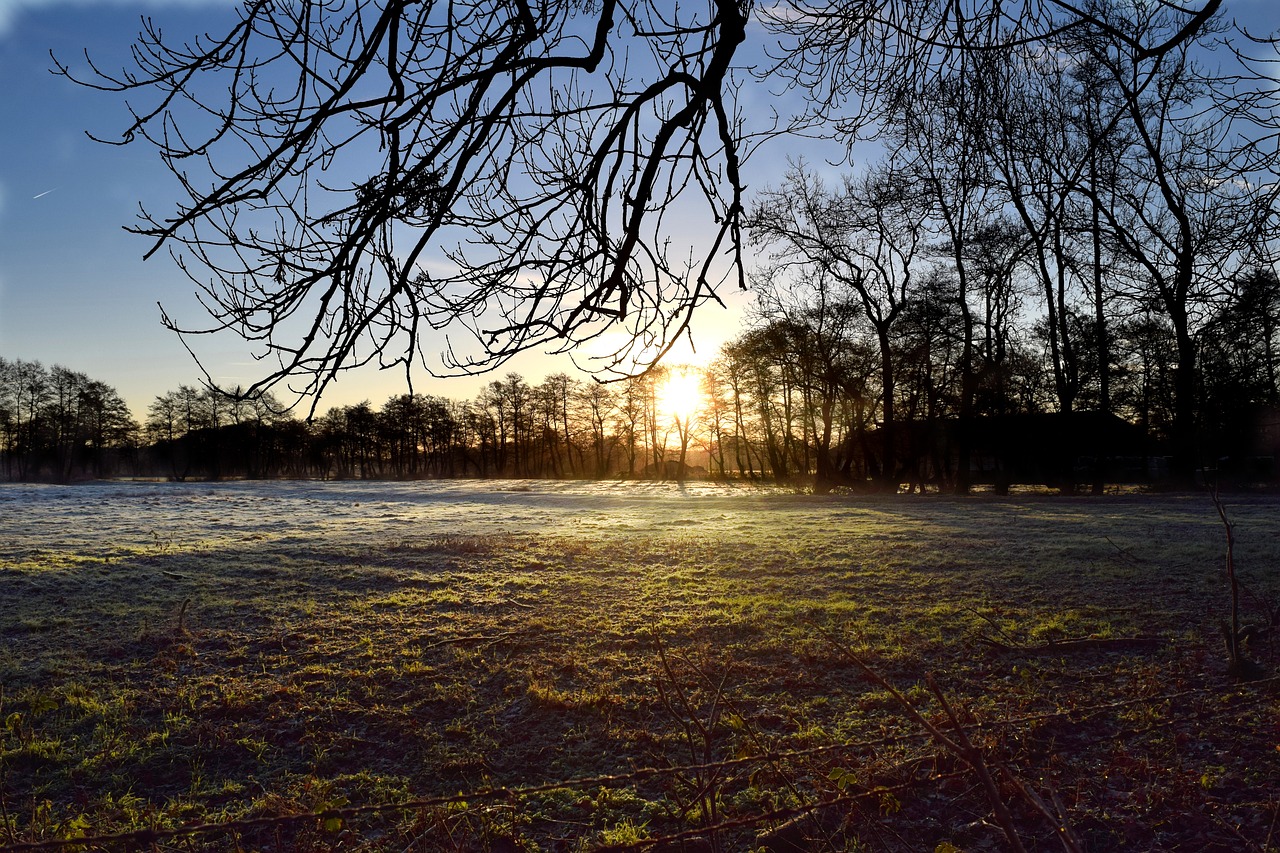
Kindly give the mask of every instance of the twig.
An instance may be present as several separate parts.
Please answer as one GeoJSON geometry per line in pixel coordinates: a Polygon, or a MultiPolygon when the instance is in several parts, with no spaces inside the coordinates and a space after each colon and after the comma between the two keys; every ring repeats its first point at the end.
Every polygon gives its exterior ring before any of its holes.
{"type": "Polygon", "coordinates": [[[926,684],[942,706],[951,724],[961,748],[955,755],[966,763],[975,771],[983,785],[997,821],[1014,853],[1026,853],[1013,823],[1012,816],[980,750],[972,743],[948,700],[938,685],[932,673],[926,674],[926,684]]]}
{"type": "Polygon", "coordinates": [[[1239,622],[1240,585],[1236,576],[1234,561],[1234,535],[1233,526],[1228,517],[1215,482],[1211,492],[1211,498],[1225,529],[1226,541],[1225,569],[1230,591],[1230,602],[1229,623],[1223,627],[1229,656],[1228,673],[1234,677],[1241,678],[1257,677],[1259,667],[1255,662],[1247,658],[1242,650],[1243,640],[1239,622]]]}
{"type": "MultiPolygon", "coordinates": [[[[989,624],[993,629],[1012,643],[1014,642],[1014,638],[1007,632],[991,617],[982,613],[975,608],[967,607],[965,611],[970,612],[989,624]]],[[[978,639],[989,642],[984,636],[978,639]]]]}
{"type": "Polygon", "coordinates": [[[431,649],[449,645],[471,642],[481,642],[488,641],[486,648],[510,637],[519,635],[520,631],[508,631],[493,635],[468,635],[444,639],[422,646],[423,649],[431,649]]]}
{"type": "Polygon", "coordinates": [[[841,643],[834,642],[838,651],[856,665],[875,683],[890,693],[909,717],[928,732],[938,744],[969,766],[979,776],[997,820],[1012,850],[1016,853],[1025,853],[1025,849],[1013,825],[1011,816],[981,754],[967,737],[956,715],[931,674],[926,677],[928,686],[939,700],[955,731],[955,739],[951,738],[919,712],[908,698],[879,673],[841,643]]]}
{"type": "Polygon", "coordinates": [[[1143,558],[1133,554],[1131,550],[1123,547],[1114,542],[1110,537],[1104,537],[1108,543],[1114,547],[1120,555],[1132,562],[1139,563],[1148,563],[1149,561],[1143,558]]]}
{"type": "Polygon", "coordinates": [[[1030,804],[1054,825],[1058,839],[1067,853],[1082,853],[1084,847],[1067,818],[1066,809],[1056,791],[1050,788],[1049,793],[1054,806],[1053,811],[1027,782],[1014,774],[1006,767],[1001,767],[1007,779],[1017,788],[1025,800],[1030,804]]]}
{"type": "MultiPolygon", "coordinates": [[[[661,680],[657,685],[660,700],[683,730],[691,759],[696,768],[691,779],[679,774],[675,777],[690,787],[704,828],[713,827],[719,822],[718,800],[724,776],[719,769],[707,772],[700,768],[712,765],[714,758],[714,731],[722,715],[721,706],[725,698],[724,686],[729,672],[723,672],[718,683],[713,681],[697,666],[685,658],[684,662],[711,688],[712,701],[704,724],[676,676],[661,639],[654,637],[661,666],[679,707],[674,706],[661,680]]],[[[721,849],[719,835],[714,831],[708,831],[707,840],[713,852],[721,849]]]]}
{"type": "Polygon", "coordinates": [[[188,596],[182,603],[178,615],[176,632],[178,636],[186,636],[188,633],[185,624],[185,616],[191,600],[188,596]]]}
{"type": "Polygon", "coordinates": [[[1004,651],[1035,655],[1098,650],[1120,651],[1158,646],[1168,642],[1165,638],[1144,636],[1113,638],[1074,638],[1055,641],[1033,646],[1026,646],[1004,643],[986,636],[980,636],[979,641],[1004,651]]]}
{"type": "Polygon", "coordinates": [[[1251,852],[1256,851],[1256,853],[1265,853],[1266,848],[1263,848],[1243,835],[1239,829],[1223,818],[1210,808],[1207,812],[1211,819],[1221,827],[1225,829],[1235,836],[1242,843],[1243,847],[1251,852]]]}
{"type": "MultiPolygon", "coordinates": [[[[7,765],[2,751],[0,751],[0,820],[3,820],[9,844],[15,843],[14,829],[15,823],[10,818],[7,803],[7,765]]],[[[0,685],[0,716],[3,716],[4,704],[4,694],[3,685],[0,685]]]]}

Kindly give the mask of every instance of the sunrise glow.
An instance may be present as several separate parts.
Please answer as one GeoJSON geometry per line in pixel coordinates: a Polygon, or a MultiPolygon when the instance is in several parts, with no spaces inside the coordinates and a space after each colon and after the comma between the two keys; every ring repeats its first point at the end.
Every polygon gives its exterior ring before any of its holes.
{"type": "Polygon", "coordinates": [[[702,389],[702,373],[694,368],[672,370],[660,383],[657,390],[657,405],[659,412],[676,421],[687,423],[695,418],[704,405],[704,397],[702,389]]]}

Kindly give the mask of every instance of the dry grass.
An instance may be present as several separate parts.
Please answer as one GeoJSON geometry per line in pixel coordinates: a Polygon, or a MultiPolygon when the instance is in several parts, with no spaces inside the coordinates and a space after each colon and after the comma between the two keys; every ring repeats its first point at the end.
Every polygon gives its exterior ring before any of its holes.
{"type": "MultiPolygon", "coordinates": [[[[1225,613],[1221,526],[1203,496],[865,500],[774,496],[639,510],[628,524],[576,523],[572,511],[540,532],[416,534],[402,526],[383,539],[311,536],[285,519],[254,537],[162,535],[123,544],[80,534],[63,546],[20,531],[0,543],[0,805],[0,844],[415,801],[412,806],[202,836],[162,838],[159,849],[226,849],[234,836],[246,849],[573,850],[681,835],[687,848],[735,850],[809,835],[834,850],[992,849],[1003,841],[969,770],[929,742],[892,696],[850,663],[849,650],[868,662],[931,720],[945,719],[923,682],[930,671],[964,714],[971,737],[1006,778],[1016,827],[1028,849],[1059,849],[1049,822],[1012,795],[1015,776],[1058,796],[1088,849],[1241,850],[1274,848],[1280,772],[1275,683],[1229,680],[1218,626],[1225,613]],[[524,796],[429,804],[416,801],[495,787],[544,787],[524,796]],[[692,769],[546,788],[546,783],[680,766],[692,769]],[[1059,645],[1068,638],[1150,638],[1146,641],[1059,645]],[[788,825],[801,804],[840,801],[788,825]]],[[[1257,621],[1280,596],[1276,567],[1280,501],[1259,497],[1230,501],[1247,614],[1257,621]]],[[[1252,651],[1268,672],[1280,672],[1275,646],[1256,641],[1252,651]]]]}

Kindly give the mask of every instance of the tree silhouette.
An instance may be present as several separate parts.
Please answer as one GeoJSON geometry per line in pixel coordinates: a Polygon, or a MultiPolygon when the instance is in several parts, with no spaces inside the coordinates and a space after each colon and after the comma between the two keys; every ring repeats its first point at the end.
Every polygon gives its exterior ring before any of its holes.
{"type": "MultiPolygon", "coordinates": [[[[165,314],[168,326],[195,334],[230,330],[261,347],[267,373],[247,394],[296,378],[293,390],[317,395],[344,369],[370,363],[409,370],[416,362],[444,372],[489,370],[533,346],[566,351],[619,325],[627,332],[619,349],[592,365],[604,371],[660,357],[687,327],[691,313],[727,281],[744,284],[740,246],[744,158],[752,146],[734,97],[744,79],[733,70],[754,5],[746,0],[461,0],[451,2],[392,0],[245,0],[228,32],[185,40],[170,38],[149,20],[133,49],[134,65],[116,73],[93,66],[85,85],[129,94],[135,103],[120,142],[147,141],[177,178],[188,199],[171,214],[146,212],[135,230],[153,240],[149,255],[168,247],[199,290],[212,322],[190,327],[165,314]],[[676,210],[711,224],[710,234],[695,247],[670,220],[676,210]],[[427,364],[428,330],[448,328],[441,362],[427,364]]],[[[954,65],[954,58],[1002,44],[1035,42],[1079,29],[1111,33],[1142,56],[1159,56],[1198,32],[1222,0],[1168,8],[1173,30],[1136,34],[1124,26],[1123,9],[1103,2],[886,0],[878,5],[795,1],[758,10],[779,52],[764,77],[801,87],[811,104],[798,123],[852,138],[874,125],[883,106],[954,65]]]]}
{"type": "Polygon", "coordinates": [[[200,290],[214,322],[187,332],[230,330],[263,345],[275,365],[251,393],[292,375],[304,377],[299,390],[319,393],[342,368],[373,362],[407,368],[422,355],[428,328],[464,329],[475,347],[449,342],[440,370],[481,371],[544,342],[565,351],[616,324],[661,350],[686,326],[690,310],[715,296],[713,261],[735,244],[741,209],[740,130],[732,99],[731,60],[745,36],[747,7],[735,0],[716,0],[675,8],[664,2],[407,2],[403,0],[289,3],[249,0],[229,33],[171,42],[149,21],[133,52],[138,66],[113,75],[96,68],[89,85],[151,99],[136,110],[122,140],[144,139],[155,146],[190,198],[172,216],[146,213],[136,231],[155,240],[150,255],[169,245],[200,290]],[[700,262],[667,249],[664,221],[669,204],[689,186],[699,187],[706,215],[720,224],[700,262]]]}
{"type": "Polygon", "coordinates": [[[815,288],[818,304],[833,301],[856,306],[873,330],[880,359],[879,370],[881,425],[881,485],[896,490],[899,480],[897,449],[895,325],[912,291],[912,277],[923,238],[924,205],[907,189],[910,185],[901,173],[887,166],[871,170],[859,182],[846,177],[841,188],[829,190],[802,166],[791,169],[782,188],[765,190],[748,218],[753,238],[774,250],[771,258],[779,273],[798,267],[818,272],[798,284],[815,288]]]}

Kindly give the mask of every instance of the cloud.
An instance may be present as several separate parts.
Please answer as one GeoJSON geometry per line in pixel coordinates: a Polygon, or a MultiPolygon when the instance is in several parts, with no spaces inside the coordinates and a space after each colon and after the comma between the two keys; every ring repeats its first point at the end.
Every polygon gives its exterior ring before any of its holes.
{"type": "Polygon", "coordinates": [[[137,10],[143,12],[166,8],[180,7],[193,8],[207,7],[214,8],[233,8],[239,5],[239,0],[0,0],[0,39],[8,36],[15,21],[21,13],[57,9],[68,9],[95,6],[137,10]]]}

